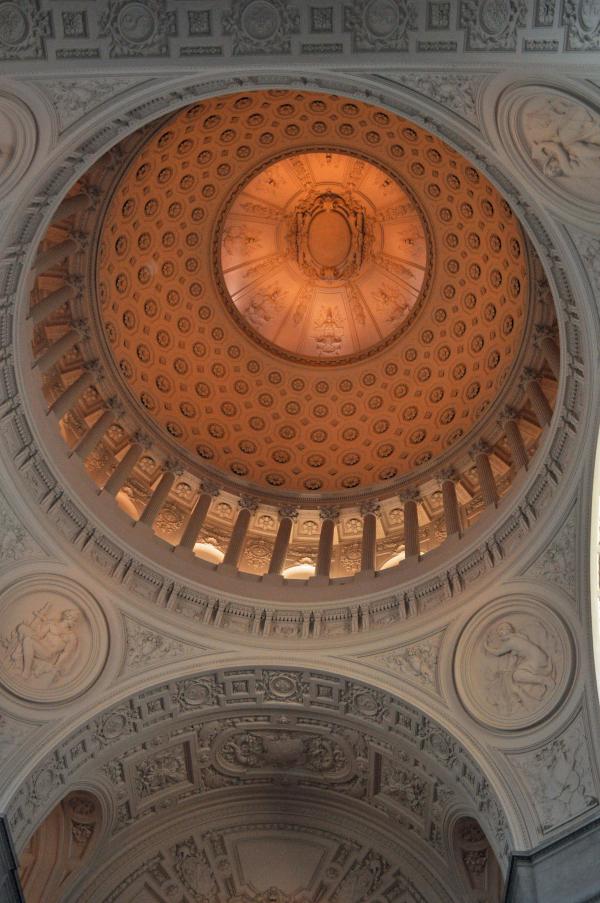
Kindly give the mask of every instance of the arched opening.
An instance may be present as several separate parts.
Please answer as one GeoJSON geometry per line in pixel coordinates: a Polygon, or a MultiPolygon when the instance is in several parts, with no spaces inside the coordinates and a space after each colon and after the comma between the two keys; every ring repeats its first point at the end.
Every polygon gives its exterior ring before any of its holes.
{"type": "Polygon", "coordinates": [[[98,842],[102,824],[101,807],[97,796],[85,790],[76,790],[71,792],[53,808],[31,837],[21,854],[19,875],[27,903],[58,903],[77,877],[82,875],[98,842]]]}
{"type": "MultiPolygon", "coordinates": [[[[395,887],[407,888],[415,899],[432,903],[464,903],[464,860],[453,852],[453,812],[478,813],[499,862],[505,866],[513,843],[503,807],[475,759],[448,731],[425,714],[394,695],[341,675],[291,666],[285,668],[237,665],[220,671],[188,675],[117,701],[68,737],[49,755],[49,762],[65,756],[88,733],[90,754],[74,761],[66,782],[97,786],[100,782],[110,795],[106,830],[91,862],[94,837],[98,836],[99,808],[81,792],[58,803],[23,851],[22,874],[33,903],[53,903],[67,886],[61,900],[126,900],[165,899],[166,887],[175,887],[180,899],[199,893],[212,903],[252,903],[277,890],[276,903],[386,899],[395,887]],[[286,869],[270,867],[267,845],[288,848],[286,869]],[[162,868],[148,870],[138,855],[150,848],[150,836],[162,868]],[[239,867],[242,827],[246,833],[245,860],[262,863],[261,868],[239,867]],[[203,826],[200,834],[188,831],[187,823],[203,826]],[[256,844],[259,834],[264,840],[262,852],[256,844]],[[78,867],[87,862],[84,877],[78,867]],[[293,840],[302,831],[302,844],[293,840]]],[[[28,835],[17,797],[9,809],[17,844],[28,835]]],[[[42,761],[31,780],[47,768],[42,761]]],[[[500,880],[499,867],[489,880],[500,880]]]]}
{"type": "Polygon", "coordinates": [[[463,882],[466,894],[465,903],[501,903],[503,896],[503,880],[502,873],[495,855],[484,832],[476,819],[470,816],[463,816],[456,821],[453,832],[453,850],[458,872],[463,882]]]}

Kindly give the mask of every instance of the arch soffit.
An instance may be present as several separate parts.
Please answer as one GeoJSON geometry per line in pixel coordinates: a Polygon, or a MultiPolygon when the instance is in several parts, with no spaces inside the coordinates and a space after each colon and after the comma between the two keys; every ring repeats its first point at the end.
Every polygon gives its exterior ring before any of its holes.
{"type": "MultiPolygon", "coordinates": [[[[458,890],[458,883],[441,856],[428,861],[420,840],[411,832],[401,834],[390,825],[382,824],[379,812],[364,804],[353,800],[351,806],[341,798],[307,789],[301,798],[293,799],[282,789],[262,794],[251,789],[238,789],[235,799],[226,795],[203,804],[201,828],[199,824],[197,805],[192,802],[178,807],[177,812],[165,810],[153,823],[141,842],[134,834],[118,837],[103,849],[102,865],[73,887],[64,903],[75,903],[83,896],[92,903],[105,900],[110,894],[131,886],[131,876],[143,875],[146,862],[150,866],[156,855],[164,863],[181,849],[181,844],[194,837],[193,850],[202,849],[208,838],[218,838],[216,845],[231,865],[236,856],[236,844],[229,842],[237,835],[242,838],[258,833],[281,832],[331,841],[335,845],[340,839],[356,851],[359,861],[367,849],[382,857],[389,869],[385,879],[403,881],[421,903],[432,894],[442,903],[452,903],[458,890]]],[[[330,857],[326,855],[322,857],[324,871],[330,857]]],[[[243,874],[243,868],[238,865],[237,874],[243,874]]],[[[216,863],[217,869],[223,865],[222,859],[216,863]]],[[[453,852],[444,850],[444,856],[453,852]]]]}
{"type": "MultiPolygon", "coordinates": [[[[226,721],[236,713],[241,719],[254,708],[299,719],[303,714],[323,724],[329,719],[341,730],[377,742],[390,755],[402,750],[421,762],[431,779],[456,790],[455,801],[470,809],[480,820],[500,860],[505,864],[509,848],[525,848],[530,842],[523,817],[507,785],[489,760],[482,764],[481,751],[473,740],[468,747],[441,723],[410,702],[363,680],[350,679],[325,666],[317,669],[292,663],[286,668],[265,664],[257,666],[235,664],[191,669],[167,681],[142,684],[137,692],[129,691],[105,704],[107,698],[57,737],[45,739],[44,749],[28,763],[27,769],[7,789],[4,806],[16,844],[20,848],[64,793],[65,785],[103,789],[104,800],[108,798],[107,765],[156,735],[164,742],[168,724],[174,734],[181,733],[182,726],[197,719],[226,721]]],[[[203,751],[196,739],[191,742],[196,756],[203,751]]],[[[359,762],[354,776],[362,774],[363,762],[359,762]]],[[[347,750],[354,746],[354,740],[346,741],[347,750]]]]}

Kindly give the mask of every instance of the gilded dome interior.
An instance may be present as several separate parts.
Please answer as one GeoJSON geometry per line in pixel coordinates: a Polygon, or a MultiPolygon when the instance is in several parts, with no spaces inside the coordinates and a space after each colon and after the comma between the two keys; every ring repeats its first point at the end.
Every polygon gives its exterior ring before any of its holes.
{"type": "Polygon", "coordinates": [[[384,491],[464,438],[498,398],[517,357],[527,321],[529,282],[527,255],[521,227],[496,189],[464,158],[431,134],[389,112],[339,97],[289,91],[268,91],[211,99],[177,113],[145,142],[118,182],[104,216],[97,267],[99,313],[116,374],[150,430],[168,440],[179,454],[240,485],[268,492],[322,494],[375,489],[384,491]]]}

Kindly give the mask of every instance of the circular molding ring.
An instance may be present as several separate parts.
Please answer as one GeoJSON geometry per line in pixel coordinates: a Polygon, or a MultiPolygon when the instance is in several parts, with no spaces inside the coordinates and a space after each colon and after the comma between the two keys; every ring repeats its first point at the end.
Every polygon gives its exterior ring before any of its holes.
{"type": "Polygon", "coordinates": [[[0,198],[6,197],[21,180],[28,169],[35,154],[38,143],[38,132],[34,117],[28,107],[15,97],[0,91],[0,132],[2,139],[0,146],[0,198]]]}
{"type": "Polygon", "coordinates": [[[552,210],[561,218],[597,231],[600,214],[600,192],[597,175],[600,158],[600,112],[586,98],[551,84],[536,83],[518,85],[506,89],[499,98],[497,114],[497,125],[504,147],[519,171],[524,169],[529,182],[533,184],[552,210]]]}
{"type": "Polygon", "coordinates": [[[109,643],[108,629],[99,605],[89,592],[71,579],[51,574],[37,575],[19,579],[5,590],[0,597],[0,683],[13,694],[30,702],[43,703],[61,703],[80,695],[97,679],[105,664],[109,643]]]}
{"type": "Polygon", "coordinates": [[[457,692],[467,711],[479,722],[494,729],[509,730],[532,727],[549,716],[559,705],[571,683],[575,662],[574,647],[571,634],[561,617],[546,604],[516,593],[512,598],[504,599],[486,607],[469,621],[458,642],[454,667],[457,692]]]}

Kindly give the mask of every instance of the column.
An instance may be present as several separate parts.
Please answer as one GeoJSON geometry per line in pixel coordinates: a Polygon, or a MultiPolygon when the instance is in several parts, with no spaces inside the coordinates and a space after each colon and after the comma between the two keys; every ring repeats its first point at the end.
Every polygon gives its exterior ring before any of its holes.
{"type": "Polygon", "coordinates": [[[43,352],[33,363],[32,368],[39,368],[42,372],[46,372],[49,368],[59,361],[62,356],[74,345],[78,342],[89,337],[89,329],[86,323],[78,320],[72,324],[72,328],[43,352]]]}
{"type": "Polygon", "coordinates": [[[536,339],[536,343],[540,349],[555,379],[559,380],[560,370],[560,354],[559,347],[554,337],[555,333],[553,328],[545,325],[537,324],[535,327],[536,339]]]}
{"type": "Polygon", "coordinates": [[[56,266],[66,258],[85,247],[87,239],[83,233],[73,232],[70,237],[55,245],[39,253],[32,267],[32,274],[36,276],[56,266]]]}
{"type": "Polygon", "coordinates": [[[525,445],[517,423],[518,414],[514,408],[506,407],[503,412],[500,422],[502,428],[505,434],[510,450],[515,470],[523,469],[528,470],[529,459],[525,445]]]}
{"type": "Polygon", "coordinates": [[[241,557],[252,515],[258,509],[258,503],[255,499],[248,497],[242,497],[238,502],[240,510],[232,531],[229,544],[223,560],[222,564],[236,568],[241,557]]]}
{"type": "Polygon", "coordinates": [[[179,546],[181,548],[193,550],[199,533],[208,513],[212,502],[220,493],[219,487],[208,480],[203,480],[200,486],[200,493],[189,519],[180,541],[179,546]]]}
{"type": "Polygon", "coordinates": [[[63,200],[57,209],[53,219],[55,223],[65,219],[71,215],[95,209],[100,191],[94,186],[86,187],[83,192],[63,200]]]}
{"type": "Polygon", "coordinates": [[[50,405],[48,413],[53,412],[60,420],[73,405],[80,395],[96,381],[100,373],[100,369],[97,361],[93,361],[86,365],[84,370],[78,378],[50,405]]]}
{"type": "Polygon", "coordinates": [[[139,459],[144,449],[149,447],[150,443],[140,433],[134,434],[132,443],[123,457],[118,463],[105,484],[102,491],[106,491],[112,495],[116,495],[128,479],[139,459]]]}
{"type": "Polygon", "coordinates": [[[168,496],[177,475],[181,475],[182,472],[177,463],[173,461],[167,460],[164,465],[164,471],[145,508],[138,522],[151,527],[168,496]]]}
{"type": "Polygon", "coordinates": [[[291,506],[285,506],[278,511],[280,519],[278,529],[269,565],[268,574],[280,575],[284,567],[293,525],[298,516],[298,510],[291,506]]]}
{"type": "Polygon", "coordinates": [[[456,487],[457,473],[451,468],[447,468],[440,473],[441,486],[443,499],[443,503],[447,537],[454,535],[460,536],[461,532],[459,507],[456,492],[456,487]]]}
{"type": "Polygon", "coordinates": [[[34,326],[40,323],[65,304],[75,297],[80,287],[81,279],[71,276],[61,288],[49,294],[35,304],[30,310],[28,316],[32,321],[34,326]]]}
{"type": "Polygon", "coordinates": [[[94,449],[110,426],[115,422],[115,414],[113,410],[108,409],[99,417],[71,451],[70,454],[77,454],[84,461],[94,449]]]}
{"type": "Polygon", "coordinates": [[[362,504],[360,510],[363,520],[363,527],[361,549],[361,571],[365,571],[370,572],[375,571],[376,559],[376,544],[377,516],[380,511],[380,504],[375,500],[369,500],[362,504]]]}
{"type": "Polygon", "coordinates": [[[523,384],[525,392],[531,404],[534,414],[539,425],[542,428],[550,423],[552,416],[552,410],[543,392],[538,380],[535,370],[526,367],[523,373],[523,384]]]}
{"type": "Polygon", "coordinates": [[[400,499],[403,503],[405,558],[418,558],[420,554],[420,539],[418,517],[418,504],[420,500],[420,496],[417,490],[413,489],[408,489],[400,494],[400,499]]]}
{"type": "Polygon", "coordinates": [[[492,469],[489,456],[491,451],[490,445],[481,439],[472,449],[471,454],[475,462],[484,503],[486,507],[497,506],[499,498],[495,478],[492,469]]]}
{"type": "Polygon", "coordinates": [[[338,509],[332,508],[322,508],[320,511],[320,516],[322,523],[319,539],[316,568],[316,576],[320,576],[329,577],[330,573],[335,524],[339,517],[339,513],[338,509]]]}

